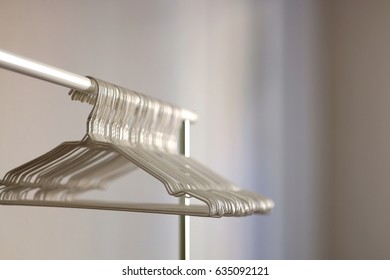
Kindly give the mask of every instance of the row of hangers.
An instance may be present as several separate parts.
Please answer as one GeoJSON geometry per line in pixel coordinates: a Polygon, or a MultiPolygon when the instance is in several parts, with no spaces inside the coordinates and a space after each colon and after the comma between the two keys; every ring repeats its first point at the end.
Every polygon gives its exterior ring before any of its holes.
{"type": "Polygon", "coordinates": [[[97,89],[97,95],[75,90],[70,91],[71,99],[93,104],[93,108],[88,118],[86,136],[80,141],[65,142],[43,155],[8,172],[0,182],[0,204],[9,204],[85,208],[157,213],[215,217],[230,216],[240,216],[269,213],[273,206],[273,201],[259,194],[243,190],[195,160],[179,153],[180,131],[184,120],[183,110],[177,107],[98,79],[91,78],[97,89]],[[162,183],[170,195],[177,197],[189,197],[202,203],[188,206],[176,204],[111,202],[103,201],[92,201],[78,199],[79,194],[98,189],[103,189],[117,179],[137,168],[144,170],[162,183]]]}

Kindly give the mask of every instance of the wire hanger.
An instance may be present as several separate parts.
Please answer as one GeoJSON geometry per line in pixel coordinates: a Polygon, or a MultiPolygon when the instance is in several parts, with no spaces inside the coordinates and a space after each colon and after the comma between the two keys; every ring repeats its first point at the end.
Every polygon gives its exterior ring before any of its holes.
{"type": "Polygon", "coordinates": [[[273,201],[258,194],[242,190],[193,159],[180,155],[178,151],[179,133],[184,119],[183,114],[185,110],[138,93],[91,77],[97,94],[74,90],[70,91],[71,99],[95,104],[87,120],[87,135],[80,141],[66,142],[45,154],[27,163],[8,172],[0,182],[0,204],[48,206],[99,209],[185,215],[218,217],[227,216],[243,216],[256,213],[261,214],[269,213],[273,206],[273,201]],[[149,173],[163,184],[170,195],[178,197],[186,196],[201,201],[203,205],[192,205],[188,206],[173,204],[125,203],[80,200],[76,199],[79,194],[94,189],[101,188],[115,179],[133,170],[138,167],[149,173]]]}

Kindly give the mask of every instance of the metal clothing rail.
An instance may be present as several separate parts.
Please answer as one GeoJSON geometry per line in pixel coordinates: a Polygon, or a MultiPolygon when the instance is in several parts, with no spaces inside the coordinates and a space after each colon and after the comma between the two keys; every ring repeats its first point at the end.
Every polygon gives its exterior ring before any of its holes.
{"type": "MultiPolygon", "coordinates": [[[[0,49],[0,68],[7,69],[22,74],[56,84],[79,91],[91,93],[97,93],[97,90],[93,82],[90,78],[76,74],[39,62],[14,54],[0,49]]],[[[182,109],[182,118],[191,122],[195,122],[197,119],[197,115],[189,110],[182,109]]]]}
{"type": "MultiPolygon", "coordinates": [[[[17,55],[0,49],[0,67],[9,70],[32,77],[36,78],[62,86],[79,91],[95,94],[97,94],[97,89],[94,85],[94,83],[90,78],[79,75],[45,64],[23,57],[17,55]]],[[[180,259],[187,260],[190,258],[190,223],[189,216],[182,215],[179,219],[179,229],[180,233],[179,250],[180,259]]],[[[181,113],[184,121],[183,122],[181,148],[181,153],[187,157],[189,157],[190,146],[189,145],[190,122],[195,122],[197,119],[197,115],[189,110],[182,109],[181,113]]],[[[181,205],[189,206],[190,202],[190,199],[185,197],[180,200],[181,205]]],[[[59,207],[68,207],[58,204],[59,207]]],[[[46,204],[50,207],[50,202],[46,204]]]]}

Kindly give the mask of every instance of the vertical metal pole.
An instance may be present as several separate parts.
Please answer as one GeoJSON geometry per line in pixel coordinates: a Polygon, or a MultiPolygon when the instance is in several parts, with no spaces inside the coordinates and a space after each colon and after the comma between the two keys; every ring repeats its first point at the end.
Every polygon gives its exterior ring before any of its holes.
{"type": "MultiPolygon", "coordinates": [[[[179,235],[180,241],[180,260],[190,260],[190,216],[181,215],[179,222],[180,231],[179,235]]],[[[180,152],[186,157],[190,157],[190,120],[184,120],[182,126],[181,137],[181,141],[180,152]]],[[[184,207],[190,205],[190,198],[186,197],[181,197],[180,202],[184,207]]]]}

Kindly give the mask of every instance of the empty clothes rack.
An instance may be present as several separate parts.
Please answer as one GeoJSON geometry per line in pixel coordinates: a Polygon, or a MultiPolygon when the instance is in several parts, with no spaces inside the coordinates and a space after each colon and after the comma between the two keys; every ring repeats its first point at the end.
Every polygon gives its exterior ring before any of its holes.
{"type": "Polygon", "coordinates": [[[259,194],[243,190],[192,158],[180,155],[180,133],[184,120],[181,108],[95,78],[99,93],[91,97],[90,93],[84,93],[72,90],[70,94],[73,100],[87,101],[94,104],[87,122],[87,133],[81,141],[65,142],[39,157],[8,172],[0,182],[0,204],[16,204],[31,201],[34,205],[53,206],[57,203],[62,206],[65,200],[70,207],[112,209],[170,214],[217,217],[228,216],[244,216],[257,213],[261,214],[268,213],[273,205],[272,201],[259,194]],[[104,201],[81,201],[76,197],[93,189],[99,189],[134,169],[140,168],[162,183],[170,196],[180,197],[187,196],[203,204],[179,208],[175,205],[151,205],[147,203],[119,204],[112,203],[108,204],[104,201]]]}
{"type": "Polygon", "coordinates": [[[73,100],[90,103],[93,108],[88,118],[86,135],[82,140],[65,142],[39,157],[9,171],[0,182],[0,205],[22,205],[126,211],[181,215],[181,228],[183,249],[181,255],[183,259],[188,258],[189,238],[189,216],[217,217],[230,216],[245,216],[255,214],[269,214],[274,205],[272,200],[260,194],[243,190],[189,156],[189,123],[197,121],[197,115],[190,111],[145,95],[96,78],[80,76],[42,63],[0,50],[0,67],[6,69],[70,88],[69,94],[73,100]],[[171,204],[139,202],[135,203],[82,200],[78,198],[79,194],[105,186],[136,168],[141,169],[159,181],[170,195],[181,198],[181,204],[171,204]],[[190,199],[197,203],[190,203],[190,199]]]}
{"type": "Polygon", "coordinates": [[[197,115],[187,110],[101,80],[90,77],[84,77],[0,50],[0,66],[4,68],[72,88],[70,94],[73,100],[85,101],[94,105],[87,122],[87,134],[82,141],[75,143],[65,143],[36,159],[10,171],[0,182],[3,186],[0,193],[0,204],[26,204],[28,200],[35,205],[63,206],[63,197],[67,200],[69,207],[99,208],[172,214],[183,214],[183,211],[190,215],[218,217],[227,216],[243,216],[258,213],[262,214],[267,213],[273,208],[273,202],[264,196],[242,190],[230,182],[188,156],[184,156],[179,154],[180,134],[183,123],[195,121],[197,115]],[[82,202],[72,200],[77,194],[89,190],[84,178],[89,178],[89,186],[94,187],[92,182],[107,182],[122,175],[115,166],[111,168],[107,160],[112,156],[118,161],[125,161],[145,171],[163,183],[169,194],[178,197],[191,197],[203,202],[202,206],[195,205],[178,209],[176,205],[166,205],[152,206],[148,204],[126,205],[112,203],[108,205],[104,202],[82,202]],[[103,176],[99,172],[103,167],[108,171],[111,177],[103,176]],[[60,184],[67,175],[66,185],[60,184]],[[82,174],[77,170],[85,170],[82,174]],[[83,175],[83,180],[79,179],[83,175]]]}

